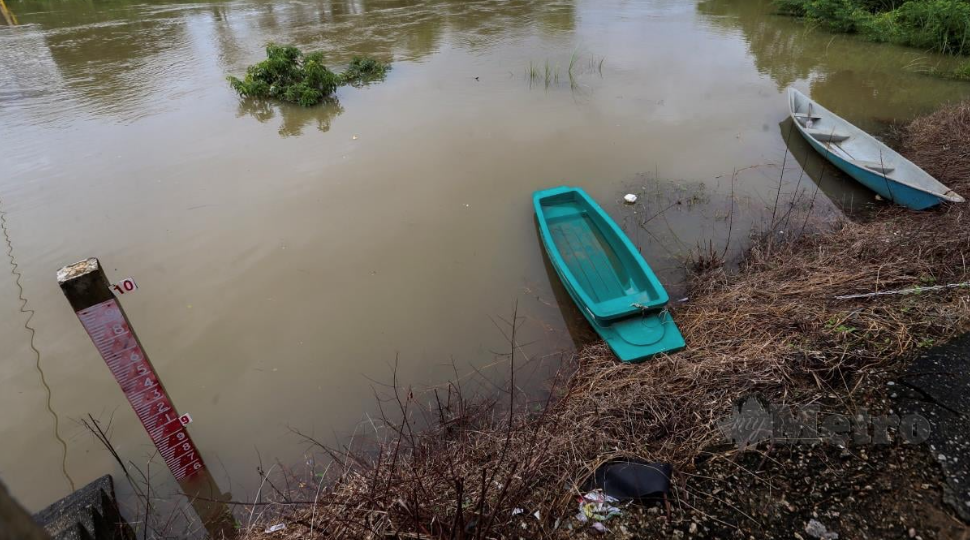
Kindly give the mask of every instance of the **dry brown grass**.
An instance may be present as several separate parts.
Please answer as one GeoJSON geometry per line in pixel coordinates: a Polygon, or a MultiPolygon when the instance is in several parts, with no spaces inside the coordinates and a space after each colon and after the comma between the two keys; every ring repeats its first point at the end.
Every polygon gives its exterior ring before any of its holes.
{"type": "Polygon", "coordinates": [[[903,134],[902,143],[909,158],[942,182],[959,191],[953,184],[960,182],[966,183],[966,179],[970,177],[970,102],[963,102],[942,109],[933,114],[918,119],[910,124],[903,134]]]}
{"type": "MultiPolygon", "coordinates": [[[[553,388],[553,398],[541,407],[517,405],[509,395],[475,406],[464,400],[457,385],[426,408],[405,389],[394,389],[395,417],[405,420],[386,424],[389,436],[370,452],[331,451],[335,463],[320,485],[309,486],[303,504],[271,508],[258,523],[246,523],[252,538],[371,537],[472,538],[565,536],[579,484],[599,463],[620,455],[671,462],[688,471],[699,453],[720,439],[716,425],[741,397],[755,392],[769,399],[796,404],[825,399],[853,400],[868,378],[894,371],[914,350],[970,329],[970,306],[964,290],[837,301],[835,295],[967,281],[970,240],[962,205],[919,213],[889,207],[870,222],[837,224],[832,231],[781,244],[767,239],[753,247],[740,270],[730,276],[718,268],[692,278],[689,301],[674,311],[689,349],[635,366],[617,363],[604,345],[589,346],[563,368],[553,388]],[[281,518],[289,524],[285,532],[264,535],[262,528],[281,518]],[[419,432],[411,427],[422,418],[432,418],[431,426],[419,432]],[[513,516],[515,507],[526,513],[513,516]]],[[[963,105],[915,122],[904,135],[912,159],[962,194],[968,195],[970,106],[963,105]]]]}

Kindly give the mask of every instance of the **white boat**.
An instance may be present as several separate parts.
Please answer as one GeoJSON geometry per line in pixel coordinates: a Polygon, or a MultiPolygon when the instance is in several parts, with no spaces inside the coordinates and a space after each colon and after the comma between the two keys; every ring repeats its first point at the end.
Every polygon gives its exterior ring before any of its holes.
{"type": "Polygon", "coordinates": [[[942,202],[961,203],[965,201],[962,197],[892,149],[860,129],[816,103],[794,88],[789,88],[790,113],[796,127],[809,144],[842,171],[884,198],[904,206],[918,210],[929,208],[942,202]]]}

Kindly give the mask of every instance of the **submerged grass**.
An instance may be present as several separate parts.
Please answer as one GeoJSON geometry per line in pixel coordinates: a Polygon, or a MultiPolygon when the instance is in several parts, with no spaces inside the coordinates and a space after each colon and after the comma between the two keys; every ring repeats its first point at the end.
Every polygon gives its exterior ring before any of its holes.
{"type": "Polygon", "coordinates": [[[970,61],[969,61],[956,68],[951,70],[932,68],[926,71],[928,74],[947,79],[966,81],[970,81],[970,61]]]}
{"type": "MultiPolygon", "coordinates": [[[[290,525],[284,533],[261,534],[262,527],[248,524],[249,538],[401,537],[420,538],[568,537],[580,484],[600,464],[617,456],[667,461],[688,472],[704,449],[722,440],[717,426],[740,398],[753,393],[793,405],[830,399],[855,400],[860,390],[899,366],[918,348],[970,329],[970,303],[962,290],[949,290],[934,294],[838,300],[837,295],[967,281],[970,234],[962,207],[953,206],[922,213],[890,206],[866,223],[839,222],[828,231],[781,242],[770,232],[755,242],[736,273],[727,273],[721,265],[711,264],[690,279],[689,301],[673,312],[689,346],[685,351],[632,366],[617,362],[604,344],[591,345],[566,362],[553,380],[549,400],[528,404],[512,390],[494,399],[471,399],[457,381],[444,392],[421,396],[392,383],[391,410],[374,426],[377,447],[320,447],[334,462],[298,500],[292,497],[273,508],[261,507],[263,524],[283,520],[290,525]]],[[[903,133],[904,153],[960,193],[968,193],[970,105],[964,104],[913,122],[903,133]]],[[[509,389],[515,389],[515,316],[512,323],[509,389]]]]}
{"type": "Polygon", "coordinates": [[[391,68],[390,64],[383,63],[371,57],[354,56],[344,72],[341,73],[340,79],[343,84],[350,84],[356,86],[360,86],[372,82],[381,81],[385,78],[387,73],[391,68]]]}
{"type": "Polygon", "coordinates": [[[571,86],[575,86],[575,78],[574,69],[578,60],[578,49],[573,51],[570,58],[567,72],[570,80],[571,86]]]}
{"type": "MultiPolygon", "coordinates": [[[[547,58],[542,66],[530,60],[526,73],[527,78],[532,86],[542,85],[546,88],[559,85],[561,79],[562,69],[558,63],[553,66],[547,58]]],[[[571,55],[565,71],[571,88],[576,89],[579,85],[578,79],[580,74],[581,68],[579,49],[575,49],[571,55]]],[[[598,73],[601,77],[605,58],[600,58],[598,61],[591,55],[588,67],[589,73],[598,73]]]]}

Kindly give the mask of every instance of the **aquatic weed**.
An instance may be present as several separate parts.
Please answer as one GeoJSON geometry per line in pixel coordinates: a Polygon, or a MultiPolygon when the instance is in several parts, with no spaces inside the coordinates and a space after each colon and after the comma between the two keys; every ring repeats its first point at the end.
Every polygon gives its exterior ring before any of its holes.
{"type": "MultiPolygon", "coordinates": [[[[531,86],[542,84],[546,88],[560,85],[562,70],[560,63],[553,64],[547,58],[541,66],[531,59],[525,72],[531,86]]],[[[571,55],[566,70],[566,75],[569,81],[570,88],[574,90],[579,88],[578,77],[584,70],[580,61],[579,49],[575,49],[571,55]]],[[[588,69],[589,73],[597,73],[601,76],[605,58],[601,58],[597,61],[595,56],[591,55],[589,60],[588,69]]]]}
{"type": "Polygon", "coordinates": [[[915,67],[912,71],[929,75],[936,77],[960,81],[970,81],[970,62],[965,62],[954,69],[942,69],[937,67],[923,68],[915,67]]]}

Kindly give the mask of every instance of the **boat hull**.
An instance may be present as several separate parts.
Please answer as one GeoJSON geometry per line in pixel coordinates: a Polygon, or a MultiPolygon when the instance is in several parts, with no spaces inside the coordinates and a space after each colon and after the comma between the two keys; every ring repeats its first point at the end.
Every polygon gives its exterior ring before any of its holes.
{"type": "Polygon", "coordinates": [[[810,145],[836,167],[866,187],[887,200],[915,210],[924,210],[945,202],[940,198],[927,192],[914,189],[894,181],[881,174],[867,170],[852,164],[831,152],[821,143],[803,130],[799,129],[800,134],[810,145]]]}
{"type": "MultiPolygon", "coordinates": [[[[570,297],[594,329],[606,342],[617,357],[624,362],[639,362],[658,354],[674,352],[685,347],[684,339],[672,318],[663,307],[667,300],[667,294],[649,268],[615,224],[595,203],[586,204],[588,196],[579,188],[556,188],[535,193],[534,201],[541,240],[552,266],[570,297]],[[650,281],[649,306],[638,307],[622,316],[606,319],[598,317],[588,303],[600,300],[618,282],[627,283],[628,288],[635,289],[631,275],[639,271],[645,272],[650,281]],[[549,205],[542,204],[551,197],[576,197],[583,200],[579,206],[583,211],[600,213],[596,220],[609,220],[598,227],[615,227],[622,240],[604,241],[595,231],[576,225],[585,222],[586,217],[572,214],[565,210],[549,211],[549,205]],[[639,268],[623,268],[621,262],[626,260],[626,266],[638,264],[639,268]],[[565,244],[564,231],[570,235],[571,243],[565,244]],[[585,272],[586,276],[577,277],[576,272],[585,272]],[[630,253],[615,253],[625,249],[630,253]]],[[[632,294],[618,297],[624,301],[639,298],[639,293],[635,290],[632,294]]]]}
{"type": "Polygon", "coordinates": [[[606,323],[600,323],[581,307],[572,290],[567,285],[566,290],[586,319],[596,332],[607,344],[618,359],[625,363],[639,363],[659,354],[676,352],[685,348],[685,341],[674,320],[666,310],[647,312],[606,323]]]}

